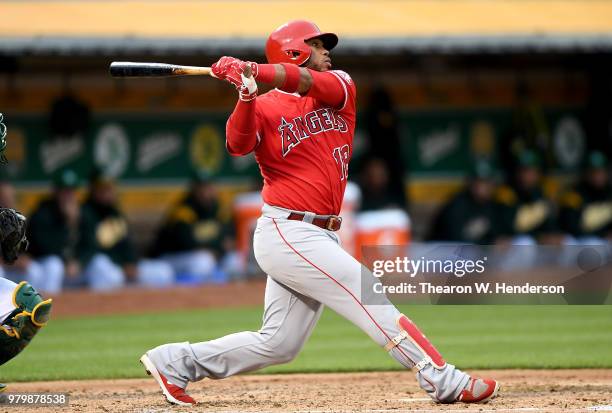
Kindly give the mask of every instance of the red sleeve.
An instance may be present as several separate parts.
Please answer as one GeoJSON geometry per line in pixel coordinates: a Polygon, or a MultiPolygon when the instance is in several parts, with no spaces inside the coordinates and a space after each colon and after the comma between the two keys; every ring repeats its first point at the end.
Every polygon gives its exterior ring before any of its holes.
{"type": "Polygon", "coordinates": [[[249,101],[238,100],[235,108],[228,120],[226,126],[226,147],[230,155],[239,156],[246,155],[254,150],[258,143],[258,129],[256,111],[256,99],[249,101]]]}
{"type": "Polygon", "coordinates": [[[306,96],[312,97],[329,106],[340,109],[345,107],[349,97],[349,91],[346,83],[343,78],[336,73],[337,71],[332,71],[320,72],[309,69],[313,80],[313,83],[306,96]]]}

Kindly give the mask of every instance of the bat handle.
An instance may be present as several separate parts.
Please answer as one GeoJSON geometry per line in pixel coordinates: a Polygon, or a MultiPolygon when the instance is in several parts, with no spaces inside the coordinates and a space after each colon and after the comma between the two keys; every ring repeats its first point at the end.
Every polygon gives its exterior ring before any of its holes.
{"type": "Polygon", "coordinates": [[[204,75],[213,76],[212,72],[210,67],[188,66],[175,66],[177,67],[173,70],[173,74],[178,75],[204,75]]]}

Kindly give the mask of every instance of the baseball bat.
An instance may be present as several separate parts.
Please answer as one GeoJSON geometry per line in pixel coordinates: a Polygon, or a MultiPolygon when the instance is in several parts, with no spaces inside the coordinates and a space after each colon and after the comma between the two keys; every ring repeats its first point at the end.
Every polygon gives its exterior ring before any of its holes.
{"type": "Polygon", "coordinates": [[[162,77],[188,75],[205,75],[212,76],[210,67],[188,66],[160,63],[123,62],[112,62],[110,65],[110,74],[114,77],[162,77]]]}

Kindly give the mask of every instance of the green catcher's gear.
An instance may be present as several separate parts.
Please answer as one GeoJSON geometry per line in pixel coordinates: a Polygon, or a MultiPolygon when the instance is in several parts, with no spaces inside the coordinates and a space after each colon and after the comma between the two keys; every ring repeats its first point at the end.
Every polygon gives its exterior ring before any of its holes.
{"type": "Polygon", "coordinates": [[[5,363],[17,355],[27,346],[38,331],[41,328],[48,322],[52,305],[52,299],[43,300],[39,293],[28,282],[22,281],[15,289],[13,296],[13,303],[16,308],[11,315],[4,320],[0,326],[0,365],[5,363]]]}
{"type": "Polygon", "coordinates": [[[26,219],[23,215],[12,209],[8,208],[0,208],[0,249],[2,257],[5,263],[12,264],[18,257],[22,253],[28,248],[28,242],[25,234],[26,228],[26,219]]]}

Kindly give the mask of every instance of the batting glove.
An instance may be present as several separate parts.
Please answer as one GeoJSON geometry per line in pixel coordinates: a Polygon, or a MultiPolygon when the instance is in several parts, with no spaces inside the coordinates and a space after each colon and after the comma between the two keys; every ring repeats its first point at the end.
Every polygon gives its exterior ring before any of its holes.
{"type": "Polygon", "coordinates": [[[244,101],[249,101],[254,99],[257,95],[257,84],[255,80],[257,73],[257,64],[252,62],[245,62],[233,57],[223,56],[218,62],[214,63],[211,67],[212,74],[219,79],[225,80],[234,85],[239,92],[240,99],[244,101]]]}
{"type": "Polygon", "coordinates": [[[233,57],[227,56],[223,56],[216,62],[211,66],[211,71],[213,76],[218,78],[222,80],[227,80],[227,73],[233,63],[241,61],[233,57]]]}
{"type": "Polygon", "coordinates": [[[239,96],[242,101],[249,101],[255,99],[257,96],[258,88],[257,84],[255,80],[255,76],[257,65],[251,62],[241,62],[235,70],[240,73],[241,85],[237,87],[239,91],[239,96]],[[255,71],[253,70],[253,66],[255,67],[255,71]]]}

